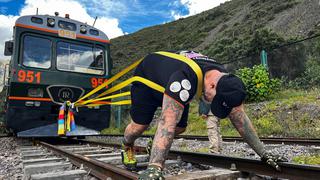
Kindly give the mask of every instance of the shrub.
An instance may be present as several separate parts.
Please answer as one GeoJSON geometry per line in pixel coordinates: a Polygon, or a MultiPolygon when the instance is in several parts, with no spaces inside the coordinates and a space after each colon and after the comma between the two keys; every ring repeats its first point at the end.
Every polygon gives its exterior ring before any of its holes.
{"type": "Polygon", "coordinates": [[[245,85],[247,93],[247,101],[252,102],[257,102],[265,100],[273,93],[279,90],[279,88],[281,84],[281,80],[279,79],[272,79],[269,77],[269,73],[265,67],[261,65],[256,65],[252,67],[254,68],[246,68],[240,69],[235,73],[241,78],[245,85]]]}
{"type": "Polygon", "coordinates": [[[301,89],[316,87],[319,87],[320,85],[320,59],[312,57],[308,59],[305,66],[305,70],[300,77],[299,77],[292,81],[288,82],[287,86],[290,88],[301,89]]]}
{"type": "Polygon", "coordinates": [[[319,86],[320,84],[320,63],[319,59],[315,58],[311,58],[307,61],[306,65],[306,69],[304,73],[304,78],[307,86],[319,86]]]}

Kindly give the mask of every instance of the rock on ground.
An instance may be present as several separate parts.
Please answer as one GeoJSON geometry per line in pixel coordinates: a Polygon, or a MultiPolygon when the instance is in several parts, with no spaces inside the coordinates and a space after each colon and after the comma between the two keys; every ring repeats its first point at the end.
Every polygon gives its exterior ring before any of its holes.
{"type": "Polygon", "coordinates": [[[12,137],[2,137],[4,138],[0,138],[0,180],[4,179],[5,180],[11,180],[22,179],[22,174],[23,176],[22,169],[22,162],[20,157],[20,153],[18,147],[17,149],[18,145],[16,138],[12,137]]]}

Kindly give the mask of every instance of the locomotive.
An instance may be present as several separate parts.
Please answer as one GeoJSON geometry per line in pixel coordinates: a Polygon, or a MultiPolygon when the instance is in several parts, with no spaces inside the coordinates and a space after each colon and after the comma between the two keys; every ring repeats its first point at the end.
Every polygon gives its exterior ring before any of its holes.
{"type": "MultiPolygon", "coordinates": [[[[6,97],[4,105],[5,115],[5,123],[7,128],[19,137],[52,137],[57,136],[57,120],[60,106],[67,101],[74,102],[87,93],[110,78],[112,65],[110,54],[110,42],[106,34],[93,26],[71,19],[67,13],[65,17],[60,16],[56,12],[54,16],[46,15],[32,15],[22,16],[17,19],[13,31],[13,39],[5,42],[5,50],[4,54],[11,57],[10,63],[5,67],[5,83],[6,97]]],[[[67,132],[65,136],[76,136],[95,135],[99,134],[102,129],[109,127],[110,115],[110,105],[103,106],[83,107],[79,107],[79,111],[75,114],[76,130],[67,132]]]]}

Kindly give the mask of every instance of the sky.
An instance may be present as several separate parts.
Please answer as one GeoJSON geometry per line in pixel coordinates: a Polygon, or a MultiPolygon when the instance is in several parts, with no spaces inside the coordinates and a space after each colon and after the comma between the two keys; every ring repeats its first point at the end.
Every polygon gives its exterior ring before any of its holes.
{"type": "Polygon", "coordinates": [[[86,22],[91,25],[93,24],[95,17],[98,17],[95,27],[105,32],[110,39],[127,34],[133,33],[141,29],[155,25],[162,24],[176,20],[180,18],[191,16],[202,12],[220,5],[220,4],[228,0],[0,0],[0,60],[6,58],[3,56],[4,42],[11,39],[12,35],[12,30],[15,21],[19,16],[35,14],[38,7],[38,14],[45,14],[54,15],[54,12],[59,12],[60,15],[69,14],[71,19],[74,19],[82,22],[86,22]]]}

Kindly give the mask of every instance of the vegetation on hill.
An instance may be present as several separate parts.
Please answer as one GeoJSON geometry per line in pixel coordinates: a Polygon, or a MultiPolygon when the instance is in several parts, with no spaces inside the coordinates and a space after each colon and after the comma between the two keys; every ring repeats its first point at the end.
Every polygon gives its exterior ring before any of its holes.
{"type": "Polygon", "coordinates": [[[315,31],[318,20],[304,25],[310,27],[309,31],[299,35],[299,29],[300,25],[291,24],[291,22],[296,22],[299,17],[302,19],[317,10],[311,10],[303,14],[298,14],[292,17],[295,8],[299,9],[316,2],[313,1],[289,0],[278,1],[276,0],[235,0],[225,3],[217,7],[194,16],[180,19],[176,21],[143,29],[135,33],[119,37],[111,40],[112,44],[111,51],[114,64],[114,72],[117,72],[129,64],[151,52],[162,50],[170,50],[193,49],[198,50],[216,59],[221,62],[223,62],[241,57],[259,53],[260,50],[274,47],[300,35],[305,36],[309,33],[315,31]],[[290,22],[282,26],[278,25],[284,17],[290,22]],[[285,34],[281,33],[289,28],[298,30],[285,34]]]}

